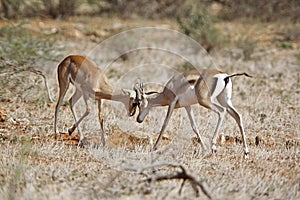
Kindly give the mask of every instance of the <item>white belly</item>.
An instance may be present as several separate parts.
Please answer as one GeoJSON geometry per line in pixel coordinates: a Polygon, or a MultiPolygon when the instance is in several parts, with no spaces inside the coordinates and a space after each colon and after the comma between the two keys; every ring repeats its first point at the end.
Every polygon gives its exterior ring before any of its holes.
{"type": "Polygon", "coordinates": [[[193,87],[189,87],[189,89],[185,92],[177,96],[179,97],[178,101],[179,107],[183,107],[191,105],[198,103],[197,97],[195,93],[195,88],[193,87]]]}

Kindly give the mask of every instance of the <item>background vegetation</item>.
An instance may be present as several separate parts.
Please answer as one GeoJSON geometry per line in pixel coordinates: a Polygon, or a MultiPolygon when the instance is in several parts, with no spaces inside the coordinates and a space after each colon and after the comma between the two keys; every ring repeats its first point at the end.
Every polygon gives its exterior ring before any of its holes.
{"type": "Polygon", "coordinates": [[[247,0],[205,0],[201,1],[183,0],[154,0],[156,1],[146,0],[135,1],[127,0],[53,0],[32,0],[28,1],[16,0],[1,0],[1,9],[3,16],[9,19],[21,17],[34,17],[47,15],[54,18],[80,14],[80,9],[86,5],[90,5],[94,8],[90,8],[85,14],[100,15],[108,14],[113,15],[117,15],[120,17],[140,17],[153,19],[162,18],[172,18],[175,16],[183,16],[191,14],[184,9],[181,9],[188,5],[191,6],[191,5],[207,7],[213,4],[218,6],[221,12],[217,13],[220,18],[230,20],[244,18],[251,18],[266,21],[270,21],[286,19],[290,20],[294,22],[299,22],[300,18],[300,6],[297,0],[282,1],[280,0],[255,0],[251,1],[247,0]]]}

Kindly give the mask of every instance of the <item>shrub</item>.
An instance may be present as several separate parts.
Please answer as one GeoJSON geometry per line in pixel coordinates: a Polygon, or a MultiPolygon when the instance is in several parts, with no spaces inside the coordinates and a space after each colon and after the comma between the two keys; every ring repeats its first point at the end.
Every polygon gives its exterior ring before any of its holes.
{"type": "Polygon", "coordinates": [[[1,0],[1,4],[4,15],[4,17],[9,19],[16,18],[19,10],[20,9],[21,1],[22,0],[1,0]]]}
{"type": "Polygon", "coordinates": [[[46,0],[38,1],[30,0],[32,1],[12,0],[0,0],[0,9],[3,13],[3,17],[10,19],[19,18],[23,16],[30,17],[41,15],[45,15],[45,13],[53,18],[69,16],[74,15],[76,6],[77,4],[77,0],[46,0]]]}
{"type": "Polygon", "coordinates": [[[212,17],[207,13],[206,9],[198,5],[194,5],[192,4],[190,5],[186,5],[185,9],[183,14],[177,17],[177,21],[181,30],[187,35],[191,37],[201,44],[208,52],[214,48],[223,46],[228,40],[228,38],[219,31],[214,25],[214,21],[212,17]]]}
{"type": "Polygon", "coordinates": [[[31,62],[33,63],[38,56],[39,59],[50,60],[57,60],[57,56],[54,47],[51,45],[55,42],[52,40],[50,40],[42,35],[34,35],[29,31],[24,28],[24,24],[20,24],[15,26],[5,26],[0,29],[0,52],[1,56],[11,60],[14,60],[21,64],[28,64],[31,62]]]}
{"type": "Polygon", "coordinates": [[[217,1],[214,1],[220,3],[223,7],[220,17],[224,19],[230,20],[244,18],[250,18],[257,19],[263,21],[273,21],[285,19],[291,20],[294,22],[300,21],[300,7],[299,0],[291,0],[287,1],[277,0],[237,0],[233,1],[225,0],[221,0],[217,1]]]}
{"type": "Polygon", "coordinates": [[[0,89],[0,100],[13,101],[20,99],[24,101],[29,101],[33,102],[45,96],[40,93],[45,90],[36,86],[38,85],[42,85],[42,79],[38,76],[32,76],[32,73],[27,66],[37,69],[36,63],[47,60],[53,60],[57,61],[61,56],[57,52],[59,49],[53,47],[54,42],[42,35],[34,35],[25,29],[22,24],[15,26],[6,26],[0,29],[0,79],[0,85],[2,86],[0,89]]]}
{"type": "Polygon", "coordinates": [[[254,51],[256,47],[257,46],[256,41],[255,41],[252,39],[248,37],[246,37],[239,39],[236,43],[237,47],[241,49],[243,51],[243,55],[245,60],[249,60],[254,51]]]}

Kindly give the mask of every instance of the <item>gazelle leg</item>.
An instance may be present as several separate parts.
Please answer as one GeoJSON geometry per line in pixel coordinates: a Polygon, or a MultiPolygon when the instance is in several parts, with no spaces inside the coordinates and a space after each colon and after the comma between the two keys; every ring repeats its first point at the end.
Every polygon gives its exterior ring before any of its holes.
{"type": "MultiPolygon", "coordinates": [[[[82,95],[82,93],[78,90],[76,89],[75,93],[73,95],[69,100],[70,107],[73,115],[73,119],[74,118],[76,124],[77,118],[75,110],[75,105],[78,100],[79,100],[82,95]]],[[[73,130],[69,130],[69,135],[71,135],[75,129],[73,130]]],[[[79,128],[78,131],[80,132],[79,128]]]]}
{"type": "Polygon", "coordinates": [[[101,104],[102,104],[101,100],[102,99],[98,100],[98,118],[100,126],[100,133],[103,146],[105,146],[105,139],[103,125],[103,116],[101,112],[101,104]]]}
{"type": "Polygon", "coordinates": [[[231,103],[232,102],[228,103],[227,110],[230,115],[234,118],[238,125],[240,130],[240,134],[241,132],[244,148],[244,152],[246,157],[249,153],[249,151],[246,141],[246,137],[244,131],[244,129],[241,116],[240,115],[235,109],[232,105],[231,103]]]}
{"type": "Polygon", "coordinates": [[[217,113],[218,117],[217,125],[215,131],[214,130],[214,135],[212,141],[212,151],[216,151],[216,146],[217,140],[219,136],[221,126],[226,113],[226,109],[216,104],[213,104],[212,108],[210,109],[213,111],[217,113]]]}
{"type": "Polygon", "coordinates": [[[67,90],[68,90],[69,84],[69,82],[64,82],[59,84],[60,88],[59,89],[59,95],[55,110],[55,117],[54,124],[55,140],[57,137],[57,132],[58,134],[57,125],[59,111],[63,101],[65,95],[67,90]]]}
{"type": "MultiPolygon", "coordinates": [[[[84,97],[84,101],[86,106],[86,110],[82,117],[77,121],[74,124],[68,131],[70,134],[70,132],[72,133],[76,128],[77,127],[78,127],[81,122],[90,112],[90,108],[88,104],[88,97],[84,96],[82,97],[84,97]]],[[[83,140],[84,136],[83,136],[82,132],[78,132],[80,133],[80,141],[83,140]]]]}
{"type": "Polygon", "coordinates": [[[174,109],[178,99],[176,97],[171,103],[169,106],[167,113],[167,115],[165,119],[162,127],[158,138],[154,146],[154,150],[156,150],[161,141],[163,133],[169,121],[174,109]]]}
{"type": "Polygon", "coordinates": [[[197,136],[204,151],[205,150],[206,150],[205,144],[204,143],[199,132],[197,125],[195,122],[193,111],[192,112],[191,106],[186,106],[185,108],[189,118],[192,128],[194,132],[197,136]]]}

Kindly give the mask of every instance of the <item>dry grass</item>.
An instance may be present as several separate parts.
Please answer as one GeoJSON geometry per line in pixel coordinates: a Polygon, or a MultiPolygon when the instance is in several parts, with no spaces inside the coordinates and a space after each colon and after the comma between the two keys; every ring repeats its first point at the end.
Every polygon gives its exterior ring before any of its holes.
{"type": "MultiPolygon", "coordinates": [[[[242,115],[250,148],[250,158],[245,161],[237,126],[233,120],[228,118],[224,121],[222,133],[224,140],[220,145],[217,154],[205,156],[197,143],[193,142],[194,136],[185,112],[181,110],[175,111],[168,126],[163,143],[157,152],[151,152],[150,148],[162,124],[161,116],[165,116],[166,108],[154,108],[143,124],[137,124],[134,118],[128,118],[123,107],[118,103],[105,102],[104,110],[107,147],[103,148],[99,143],[97,115],[95,111],[82,123],[82,130],[87,136],[92,145],[84,148],[77,148],[78,136],[61,135],[58,141],[53,140],[53,118],[55,103],[49,103],[42,98],[47,94],[41,89],[43,85],[31,88],[34,94],[40,93],[41,100],[36,102],[23,102],[21,98],[0,102],[0,107],[5,109],[7,116],[5,121],[0,123],[0,199],[159,199],[195,199],[195,193],[187,182],[180,197],[178,193],[181,182],[176,180],[161,182],[145,182],[141,180],[159,174],[169,174],[172,169],[157,166],[155,173],[150,169],[140,173],[133,170],[161,162],[177,163],[186,167],[197,179],[205,181],[210,188],[213,199],[300,199],[300,164],[299,148],[300,144],[299,101],[300,75],[299,60],[294,56],[299,49],[278,49],[274,47],[264,48],[260,46],[252,59],[245,61],[235,57],[233,48],[216,53],[212,56],[219,67],[229,73],[245,71],[256,77],[251,79],[241,78],[234,78],[233,103],[242,115]]],[[[205,109],[195,105],[193,107],[199,127],[207,145],[210,144],[216,117],[205,109]]],[[[60,130],[64,133],[73,122],[69,106],[62,106],[59,121],[60,130]]],[[[52,92],[57,95],[57,87],[55,69],[56,63],[50,63],[42,69],[48,72],[52,92]]],[[[87,38],[85,46],[66,40],[61,40],[57,43],[65,42],[67,47],[71,46],[75,47],[65,54],[81,52],[86,46],[93,46],[87,38]]],[[[129,60],[115,62],[116,69],[123,64],[129,68],[134,62],[130,56],[129,60]]],[[[162,73],[161,81],[168,80],[169,73],[162,73]]],[[[77,107],[78,112],[82,112],[84,103],[80,102],[77,107]]],[[[124,77],[126,87],[133,82],[124,77]]],[[[148,58],[134,54],[135,58],[140,60],[148,58]]],[[[204,194],[200,193],[200,198],[205,200],[204,194]]],[[[151,75],[145,79],[151,80],[151,75]]]]}

